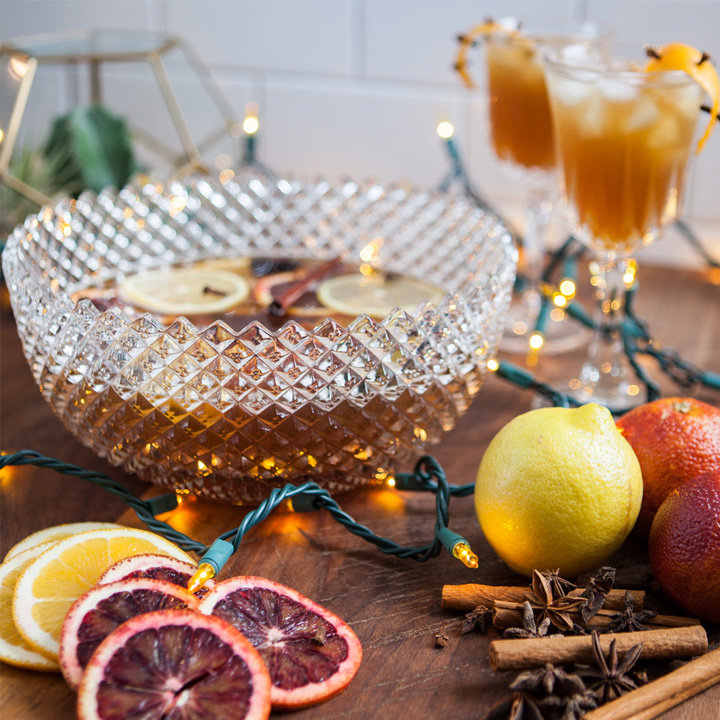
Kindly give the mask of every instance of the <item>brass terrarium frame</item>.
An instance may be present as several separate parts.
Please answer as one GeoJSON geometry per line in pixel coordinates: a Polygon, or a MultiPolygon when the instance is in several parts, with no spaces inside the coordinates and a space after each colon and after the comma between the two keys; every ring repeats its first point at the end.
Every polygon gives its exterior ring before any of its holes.
{"type": "Polygon", "coordinates": [[[0,58],[7,58],[21,80],[7,126],[0,136],[0,182],[41,206],[53,203],[49,197],[12,174],[11,162],[38,68],[42,65],[88,66],[91,103],[100,103],[102,99],[102,68],[105,63],[145,62],[149,65],[177,133],[182,148],[180,152],[165,141],[135,126],[130,127],[133,140],[160,155],[171,165],[173,178],[195,171],[208,171],[201,157],[202,152],[229,133],[234,137],[242,136],[243,131],[228,102],[211,80],[206,69],[190,46],[180,38],[130,31],[92,29],[61,33],[50,33],[12,39],[0,44],[0,58]],[[174,49],[179,50],[214,102],[222,118],[222,125],[196,142],[181,108],[163,58],[174,49]]]}

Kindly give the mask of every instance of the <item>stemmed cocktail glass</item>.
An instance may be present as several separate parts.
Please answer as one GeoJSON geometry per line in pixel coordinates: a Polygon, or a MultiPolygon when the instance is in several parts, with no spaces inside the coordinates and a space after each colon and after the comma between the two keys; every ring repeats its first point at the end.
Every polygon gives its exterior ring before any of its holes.
{"type": "MultiPolygon", "coordinates": [[[[559,33],[555,24],[556,30],[548,34],[520,31],[503,31],[486,34],[485,45],[489,106],[490,138],[494,153],[508,170],[527,197],[523,241],[525,287],[510,309],[500,349],[512,352],[526,352],[539,349],[538,336],[533,337],[541,306],[540,285],[555,184],[553,176],[554,160],[552,122],[542,60],[544,50],[586,37],[595,31],[592,27],[563,28],[559,33]]],[[[550,353],[569,350],[584,341],[586,334],[577,324],[560,321],[556,316],[564,313],[556,309],[545,321],[543,352],[550,353]]]]}
{"type": "Polygon", "coordinates": [[[597,401],[620,411],[639,403],[638,387],[632,382],[620,331],[626,286],[634,274],[635,264],[632,255],[639,247],[653,242],[680,213],[683,188],[701,101],[701,89],[688,75],[677,71],[645,72],[641,47],[635,57],[621,57],[577,46],[549,52],[544,62],[554,124],[555,140],[563,206],[572,232],[596,254],[590,266],[597,304],[597,328],[578,378],[570,382],[571,391],[580,402],[597,401]]]}

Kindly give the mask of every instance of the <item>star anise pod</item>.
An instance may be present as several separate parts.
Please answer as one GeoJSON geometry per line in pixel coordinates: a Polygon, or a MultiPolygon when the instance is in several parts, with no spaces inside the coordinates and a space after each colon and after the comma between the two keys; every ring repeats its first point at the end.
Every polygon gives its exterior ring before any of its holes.
{"type": "Polygon", "coordinates": [[[472,611],[465,614],[463,621],[461,632],[463,635],[474,631],[482,633],[486,632],[491,620],[491,613],[482,606],[478,606],[472,611]]]}
{"type": "Polygon", "coordinates": [[[536,700],[524,693],[516,693],[512,698],[502,701],[494,706],[484,720],[546,720],[546,716],[542,712],[539,705],[536,700]]]}
{"type": "Polygon", "coordinates": [[[552,663],[546,663],[543,668],[525,672],[519,674],[509,688],[517,691],[549,696],[553,695],[566,696],[585,693],[587,689],[579,675],[566,673],[562,668],[555,667],[552,663]]]}
{"type": "Polygon", "coordinates": [[[574,583],[563,578],[559,574],[559,569],[547,570],[540,573],[549,582],[553,594],[553,598],[557,599],[564,596],[577,587],[574,583]]]}
{"type": "Polygon", "coordinates": [[[613,632],[628,631],[640,631],[650,629],[644,624],[656,616],[655,612],[647,609],[637,612],[634,611],[634,597],[630,592],[626,592],[625,596],[624,607],[612,616],[609,630],[613,632]]]}
{"type": "Polygon", "coordinates": [[[557,717],[561,720],[578,720],[589,711],[597,707],[598,705],[595,695],[591,692],[586,691],[565,697],[552,696],[544,699],[541,703],[543,710],[548,709],[554,713],[553,717],[557,717]]]}
{"type": "Polygon", "coordinates": [[[583,593],[584,601],[580,610],[583,623],[587,624],[592,617],[600,610],[603,605],[608,592],[612,589],[615,579],[615,569],[608,566],[603,566],[592,575],[583,593]]]}
{"type": "Polygon", "coordinates": [[[636,689],[637,685],[630,672],[639,658],[643,645],[639,643],[626,651],[621,660],[616,649],[616,639],[611,640],[607,657],[603,651],[597,631],[593,630],[592,635],[592,648],[596,668],[583,669],[580,673],[584,678],[590,678],[593,682],[591,686],[601,704],[606,703],[620,696],[626,692],[636,689]]]}
{"type": "Polygon", "coordinates": [[[540,611],[539,619],[541,623],[545,618],[549,618],[552,625],[562,632],[571,631],[574,625],[571,613],[578,610],[584,601],[583,597],[573,597],[565,595],[555,598],[550,580],[540,572],[534,569],[532,579],[531,592],[528,598],[534,610],[540,611]]]}
{"type": "Polygon", "coordinates": [[[536,624],[533,608],[528,600],[523,603],[523,616],[522,627],[510,627],[505,629],[504,633],[504,637],[509,638],[523,638],[542,637],[546,636],[551,623],[550,617],[546,617],[538,624],[536,624]]]}

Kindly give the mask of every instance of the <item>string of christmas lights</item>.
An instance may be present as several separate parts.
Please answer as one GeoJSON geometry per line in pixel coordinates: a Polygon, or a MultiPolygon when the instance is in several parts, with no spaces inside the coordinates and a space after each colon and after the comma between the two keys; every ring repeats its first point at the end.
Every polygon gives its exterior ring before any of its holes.
{"type": "Polygon", "coordinates": [[[173,510],[179,505],[175,493],[166,493],[147,500],[136,497],[122,485],[102,473],[88,470],[41,454],[32,450],[21,450],[14,453],[0,455],[0,467],[32,465],[45,468],[89,482],[115,495],[133,509],[139,519],[152,531],[173,542],[186,551],[200,555],[197,571],[191,581],[190,590],[197,589],[218,573],[234,553],[249,530],[263,521],[279,506],[285,506],[296,512],[326,511],[349,532],[374,545],[383,553],[423,562],[439,555],[443,547],[454,557],[470,568],[478,568],[478,559],[466,539],[449,528],[451,498],[466,496],[473,492],[474,484],[450,485],[442,468],[432,456],[420,457],[412,473],[397,473],[387,484],[395,489],[434,493],[436,501],[436,520],[432,539],[425,545],[416,547],[401,545],[375,533],[346,513],[327,491],[314,482],[307,482],[300,485],[287,484],[281,488],[274,489],[260,505],[247,513],[238,526],[221,534],[209,545],[203,545],[155,516],[173,510]]]}

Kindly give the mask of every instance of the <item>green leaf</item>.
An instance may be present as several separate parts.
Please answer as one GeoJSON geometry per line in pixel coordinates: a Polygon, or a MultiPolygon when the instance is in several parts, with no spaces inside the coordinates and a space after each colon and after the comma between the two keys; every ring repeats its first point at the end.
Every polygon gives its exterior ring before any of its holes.
{"type": "Polygon", "coordinates": [[[66,162],[58,174],[62,179],[62,186],[74,193],[79,190],[90,189],[97,193],[109,186],[120,188],[126,184],[135,168],[131,143],[125,122],[122,118],[116,117],[99,104],[88,107],[72,109],[68,114],[55,119],[45,150],[47,156],[66,156],[66,162]]]}

